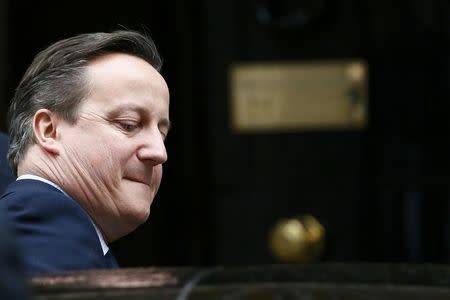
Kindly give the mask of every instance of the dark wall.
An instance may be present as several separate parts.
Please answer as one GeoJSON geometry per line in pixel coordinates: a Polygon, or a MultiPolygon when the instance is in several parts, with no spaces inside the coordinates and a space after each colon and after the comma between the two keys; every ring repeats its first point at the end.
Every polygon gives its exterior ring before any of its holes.
{"type": "MultiPolygon", "coordinates": [[[[245,264],[275,263],[267,249],[267,232],[277,219],[304,213],[314,214],[327,228],[327,249],[323,260],[354,261],[422,261],[445,262],[449,259],[448,187],[449,169],[449,105],[450,51],[449,5],[445,0],[362,1],[351,0],[331,1],[163,1],[78,1],[70,4],[48,1],[9,1],[8,58],[7,100],[34,55],[51,42],[77,33],[118,29],[121,25],[134,29],[146,29],[155,40],[165,60],[163,72],[171,90],[171,116],[174,126],[167,142],[169,156],[161,189],[152,209],[150,220],[134,233],[113,245],[120,262],[124,265],[245,264]],[[362,57],[369,62],[369,126],[363,131],[340,131],[240,134],[230,130],[228,73],[230,64],[240,62],[299,61],[362,57]]],[[[3,100],[0,113],[4,116],[8,102],[3,100]]]]}

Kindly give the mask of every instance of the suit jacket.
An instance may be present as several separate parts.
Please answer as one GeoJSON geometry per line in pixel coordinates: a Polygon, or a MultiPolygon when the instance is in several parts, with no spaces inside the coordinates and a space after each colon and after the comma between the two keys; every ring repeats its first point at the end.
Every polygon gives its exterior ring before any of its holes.
{"type": "Polygon", "coordinates": [[[30,299],[30,290],[25,279],[22,261],[20,255],[18,255],[16,242],[10,224],[7,220],[2,211],[0,211],[0,299],[19,300],[25,300],[30,299]]]}
{"type": "Polygon", "coordinates": [[[14,182],[8,187],[0,200],[0,206],[10,218],[12,225],[15,230],[17,243],[23,257],[25,272],[33,274],[74,270],[115,268],[119,266],[111,255],[104,256],[98,236],[91,220],[85,211],[80,207],[78,203],[53,186],[41,181],[28,179],[23,179],[14,182]]]}

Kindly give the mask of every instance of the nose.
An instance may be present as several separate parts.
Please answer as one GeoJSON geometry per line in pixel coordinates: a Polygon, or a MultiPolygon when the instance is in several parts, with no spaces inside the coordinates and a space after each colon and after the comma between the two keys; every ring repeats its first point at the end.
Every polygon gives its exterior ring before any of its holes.
{"type": "Polygon", "coordinates": [[[158,130],[156,130],[150,134],[143,135],[142,143],[137,152],[137,156],[139,160],[143,161],[147,161],[155,165],[161,164],[168,160],[167,153],[163,138],[158,130]]]}

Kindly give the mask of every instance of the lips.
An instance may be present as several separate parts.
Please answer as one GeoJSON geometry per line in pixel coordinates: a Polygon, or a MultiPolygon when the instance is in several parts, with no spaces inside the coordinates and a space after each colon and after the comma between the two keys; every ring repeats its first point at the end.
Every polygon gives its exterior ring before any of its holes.
{"type": "Polygon", "coordinates": [[[144,184],[148,186],[150,185],[150,180],[142,177],[134,177],[128,176],[123,178],[130,181],[132,181],[144,184]]]}
{"type": "Polygon", "coordinates": [[[143,184],[150,186],[152,182],[153,178],[153,169],[148,169],[143,167],[133,166],[129,166],[124,172],[122,175],[124,179],[135,182],[143,184]]]}

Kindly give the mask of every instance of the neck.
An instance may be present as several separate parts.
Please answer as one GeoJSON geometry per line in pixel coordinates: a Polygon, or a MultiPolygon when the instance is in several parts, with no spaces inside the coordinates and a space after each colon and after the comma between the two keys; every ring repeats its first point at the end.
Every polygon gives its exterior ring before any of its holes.
{"type": "Polygon", "coordinates": [[[23,160],[19,162],[17,169],[17,176],[28,175],[34,175],[50,181],[58,186],[65,191],[64,179],[64,175],[61,171],[61,169],[58,165],[54,155],[44,151],[36,145],[32,145],[27,151],[23,160]]]}

